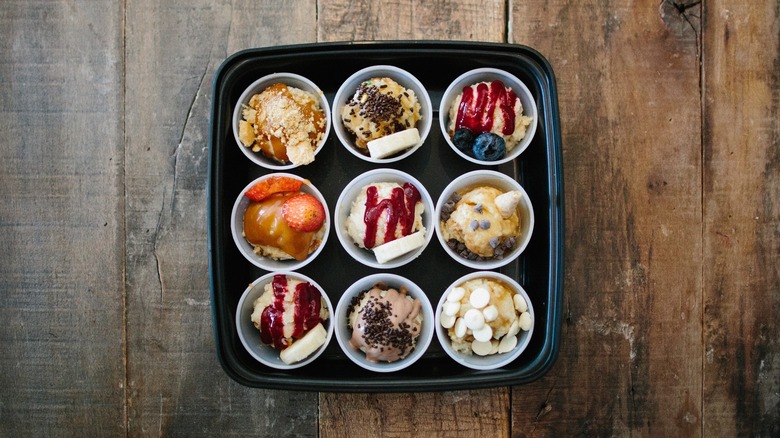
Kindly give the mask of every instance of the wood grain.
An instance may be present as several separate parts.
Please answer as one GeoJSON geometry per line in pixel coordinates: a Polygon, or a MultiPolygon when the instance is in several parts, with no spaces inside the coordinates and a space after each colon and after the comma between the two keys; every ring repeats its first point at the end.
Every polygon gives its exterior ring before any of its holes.
{"type": "Polygon", "coordinates": [[[704,200],[704,371],[704,435],[780,436],[780,326],[778,322],[780,312],[780,149],[780,1],[739,2],[733,1],[713,1],[707,3],[704,45],[704,200]]]}
{"type": "Polygon", "coordinates": [[[236,50],[249,47],[313,41],[315,37],[315,2],[246,1],[217,3],[209,1],[167,2],[132,0],[127,2],[127,112],[126,121],[127,301],[129,405],[129,431],[131,435],[219,436],[257,434],[279,436],[286,434],[311,435],[316,433],[317,394],[251,390],[230,380],[217,363],[212,329],[207,272],[206,219],[207,136],[212,78],[221,61],[236,50]]]}
{"type": "Polygon", "coordinates": [[[22,1],[0,2],[0,194],[0,344],[0,436],[116,436],[124,434],[123,275],[124,228],[122,194],[123,162],[121,12],[118,2],[97,8],[85,1],[30,3],[22,1]]]}
{"type": "Polygon", "coordinates": [[[513,2],[511,37],[514,42],[531,45],[546,55],[552,64],[558,80],[563,143],[566,214],[565,303],[561,353],[556,367],[542,380],[512,391],[512,436],[631,436],[699,436],[701,432],[701,310],[702,288],[700,107],[698,41],[696,28],[680,17],[663,17],[657,1],[624,2],[549,2],[513,2]]]}
{"type": "Polygon", "coordinates": [[[369,394],[343,394],[336,396],[320,394],[320,438],[361,437],[457,436],[462,437],[497,437],[509,435],[509,419],[507,415],[509,408],[508,387],[474,391],[454,391],[435,393],[369,394]]]}
{"type": "MultiPolygon", "coordinates": [[[[509,404],[509,389],[505,387],[486,391],[469,391],[461,393],[381,394],[320,394],[320,436],[392,436],[465,434],[494,437],[509,436],[508,418],[503,414],[509,404]]],[[[504,3],[495,1],[486,2],[423,2],[401,1],[385,2],[363,1],[333,1],[319,3],[318,36],[319,41],[398,39],[439,39],[505,41],[506,23],[504,3]]]]}

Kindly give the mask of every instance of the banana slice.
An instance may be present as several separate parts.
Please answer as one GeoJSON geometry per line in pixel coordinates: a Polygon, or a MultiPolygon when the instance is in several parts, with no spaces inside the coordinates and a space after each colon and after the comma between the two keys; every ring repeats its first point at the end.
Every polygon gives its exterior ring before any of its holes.
{"type": "Polygon", "coordinates": [[[420,140],[419,132],[417,128],[412,128],[394,133],[368,142],[367,145],[371,158],[381,159],[394,154],[417,144],[420,140]]]}
{"type": "Polygon", "coordinates": [[[423,230],[383,244],[374,248],[373,249],[375,255],[378,263],[383,264],[393,259],[417,249],[425,244],[425,235],[423,230]]]}
{"type": "Polygon", "coordinates": [[[327,332],[321,323],[307,332],[304,336],[285,349],[281,351],[280,356],[281,360],[287,365],[298,362],[304,359],[310,355],[323,345],[327,336],[327,332]]]}

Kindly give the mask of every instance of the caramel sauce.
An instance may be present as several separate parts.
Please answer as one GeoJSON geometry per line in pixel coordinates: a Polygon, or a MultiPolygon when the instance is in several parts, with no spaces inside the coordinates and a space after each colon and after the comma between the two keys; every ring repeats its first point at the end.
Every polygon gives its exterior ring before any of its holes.
{"type": "Polygon", "coordinates": [[[244,214],[244,233],[248,242],[254,245],[265,245],[275,247],[285,252],[297,260],[305,260],[316,244],[316,232],[300,232],[289,227],[282,216],[282,206],[287,199],[299,193],[297,192],[286,192],[282,193],[276,193],[259,202],[250,202],[244,214]]]}
{"type": "Polygon", "coordinates": [[[258,137],[256,143],[260,148],[262,152],[266,157],[274,159],[278,161],[287,162],[289,161],[286,150],[286,148],[279,137],[268,135],[264,136],[258,137]]]}

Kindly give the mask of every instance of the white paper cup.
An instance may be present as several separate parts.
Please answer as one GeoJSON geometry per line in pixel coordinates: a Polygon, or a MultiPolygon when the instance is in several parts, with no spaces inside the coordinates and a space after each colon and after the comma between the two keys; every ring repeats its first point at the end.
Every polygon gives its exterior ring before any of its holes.
{"type": "Polygon", "coordinates": [[[528,196],[523,188],[517,181],[502,173],[490,170],[476,170],[462,175],[451,182],[443,191],[436,204],[435,217],[435,228],[438,239],[447,254],[459,263],[474,269],[485,270],[497,269],[508,264],[518,258],[527,246],[532,236],[534,225],[534,214],[532,205],[528,196]],[[522,198],[517,208],[521,223],[520,230],[515,247],[511,252],[505,253],[503,259],[471,260],[465,258],[449,247],[443,236],[442,229],[441,213],[442,207],[454,193],[459,192],[464,189],[477,187],[478,186],[489,186],[497,188],[505,192],[516,190],[522,192],[522,198]]]}
{"type": "Polygon", "coordinates": [[[454,80],[444,92],[439,109],[439,123],[441,132],[448,144],[458,155],[471,162],[479,164],[492,166],[508,162],[515,159],[528,147],[532,140],[538,124],[538,109],[534,98],[527,86],[515,76],[503,70],[492,68],[479,68],[465,73],[454,80]],[[528,126],[524,137],[504,158],[494,161],[480,160],[463,152],[456,147],[449,134],[448,127],[450,121],[449,112],[453,103],[464,88],[482,82],[491,82],[498,79],[503,82],[505,86],[511,88],[518,97],[523,107],[523,115],[532,118],[532,123],[528,126]]]}
{"type": "Polygon", "coordinates": [[[445,352],[456,362],[468,368],[479,370],[489,370],[499,368],[509,364],[519,357],[529,344],[536,321],[532,304],[525,290],[514,280],[503,274],[490,271],[474,272],[461,277],[450,285],[442,296],[436,308],[436,331],[437,337],[445,352]],[[517,343],[513,350],[503,353],[497,353],[485,356],[481,356],[474,354],[465,354],[453,349],[451,340],[447,329],[441,325],[442,308],[448,295],[452,289],[474,278],[485,278],[501,282],[515,293],[522,295],[527,304],[529,313],[533,322],[530,331],[521,330],[517,335],[517,343]]]}
{"type": "Polygon", "coordinates": [[[300,166],[292,163],[284,164],[267,157],[261,152],[253,152],[250,148],[243,145],[239,138],[239,123],[242,118],[242,107],[247,105],[252,96],[261,92],[272,85],[280,83],[303,90],[316,98],[325,116],[326,128],[321,140],[317,145],[314,152],[316,156],[326,143],[331,129],[331,110],[325,95],[319,87],[307,78],[293,73],[275,73],[263,77],[252,83],[240,96],[234,108],[232,119],[232,124],[234,136],[237,145],[245,156],[255,163],[262,167],[274,170],[282,170],[291,169],[300,166]]]}
{"type": "Polygon", "coordinates": [[[250,284],[240,298],[236,313],[236,326],[238,335],[242,344],[253,358],[265,365],[273,368],[287,370],[302,367],[312,362],[325,351],[334,333],[333,315],[334,311],[332,304],[328,296],[320,286],[312,279],[302,274],[287,271],[283,272],[269,273],[259,278],[250,284]],[[275,275],[285,275],[289,278],[307,282],[318,288],[328,309],[329,318],[322,323],[327,332],[326,340],[323,345],[305,359],[295,363],[287,364],[281,360],[279,351],[262,342],[260,338],[260,332],[250,319],[254,309],[254,301],[263,294],[265,285],[272,282],[275,275]]]}
{"type": "Polygon", "coordinates": [[[428,92],[419,80],[410,73],[397,67],[388,65],[378,65],[365,68],[353,74],[339,88],[334,98],[333,107],[333,128],[340,142],[349,152],[363,160],[374,163],[389,163],[401,160],[411,155],[422,146],[430,131],[432,125],[433,115],[432,105],[428,92]],[[389,157],[378,159],[365,154],[355,145],[354,136],[346,130],[341,119],[341,113],[342,109],[353,95],[363,81],[376,77],[389,77],[404,87],[413,91],[416,95],[421,107],[421,119],[416,124],[420,137],[419,142],[404,151],[389,157]]]}
{"type": "Polygon", "coordinates": [[[378,273],[363,278],[355,282],[347,289],[338,302],[334,318],[335,324],[335,335],[340,346],[347,357],[353,362],[365,369],[376,372],[387,373],[401,370],[411,365],[423,356],[433,338],[434,328],[434,313],[430,302],[426,295],[414,282],[398,275],[387,273],[378,273]],[[362,292],[371,289],[376,283],[382,283],[397,290],[401,287],[405,287],[410,297],[420,300],[422,317],[421,332],[418,336],[414,350],[406,357],[394,362],[372,362],[368,360],[363,352],[352,347],[349,342],[352,336],[352,331],[348,326],[348,317],[352,310],[351,305],[352,300],[362,292]]]}
{"type": "Polygon", "coordinates": [[[406,264],[420,256],[432,239],[434,223],[434,206],[432,198],[423,185],[416,179],[407,173],[393,169],[374,169],[358,176],[345,186],[337,201],[334,212],[337,237],[343,248],[357,261],[372,268],[385,269],[397,268],[406,264]],[[424,208],[422,216],[422,221],[425,228],[425,244],[419,248],[382,264],[378,262],[373,251],[357,246],[348,233],[346,223],[352,207],[353,201],[357,198],[363,187],[373,184],[384,182],[395,183],[402,185],[407,182],[413,184],[419,191],[424,208]]]}
{"type": "Polygon", "coordinates": [[[325,246],[330,232],[330,215],[328,206],[324,197],[308,180],[292,174],[279,172],[265,175],[256,179],[246,186],[237,197],[232,210],[231,219],[231,231],[234,241],[242,255],[255,266],[268,271],[295,270],[302,268],[315,259],[325,246]],[[321,202],[325,211],[324,233],[321,244],[305,259],[300,261],[295,259],[279,260],[259,255],[254,252],[253,247],[244,236],[244,214],[251,201],[243,195],[257,183],[274,176],[288,177],[304,182],[299,192],[311,194],[321,202]]]}

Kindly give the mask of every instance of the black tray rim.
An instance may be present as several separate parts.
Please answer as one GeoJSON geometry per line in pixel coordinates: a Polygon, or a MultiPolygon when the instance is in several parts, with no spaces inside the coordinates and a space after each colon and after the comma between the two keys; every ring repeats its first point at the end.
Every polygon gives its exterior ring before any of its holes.
{"type": "Polygon", "coordinates": [[[551,370],[559,357],[564,286],[564,253],[565,219],[561,140],[556,77],[550,63],[540,52],[529,46],[518,44],[466,41],[395,40],[391,41],[353,41],[295,44],[242,49],[227,57],[215,71],[212,82],[210,117],[208,130],[207,183],[207,252],[212,324],[217,359],[221,367],[230,378],[242,385],[255,388],[313,392],[356,393],[374,392],[379,393],[422,392],[488,388],[521,385],[537,380],[551,370]],[[330,382],[285,376],[255,376],[251,379],[228,363],[223,354],[225,347],[218,332],[216,288],[221,265],[215,254],[212,229],[218,214],[213,202],[216,127],[214,122],[218,116],[218,86],[225,71],[232,65],[250,57],[350,50],[359,48],[375,51],[409,49],[418,51],[427,50],[466,50],[504,54],[522,54],[533,59],[546,74],[550,110],[548,130],[552,147],[548,154],[551,164],[547,174],[550,180],[551,220],[557,232],[551,233],[550,247],[555,250],[550,254],[549,286],[559,305],[552,306],[548,323],[550,344],[545,353],[531,363],[532,372],[521,376],[495,375],[495,370],[487,372],[475,371],[465,382],[463,377],[442,378],[422,382],[414,381],[414,387],[402,385],[391,375],[380,375],[370,383],[338,380],[330,382]]]}

